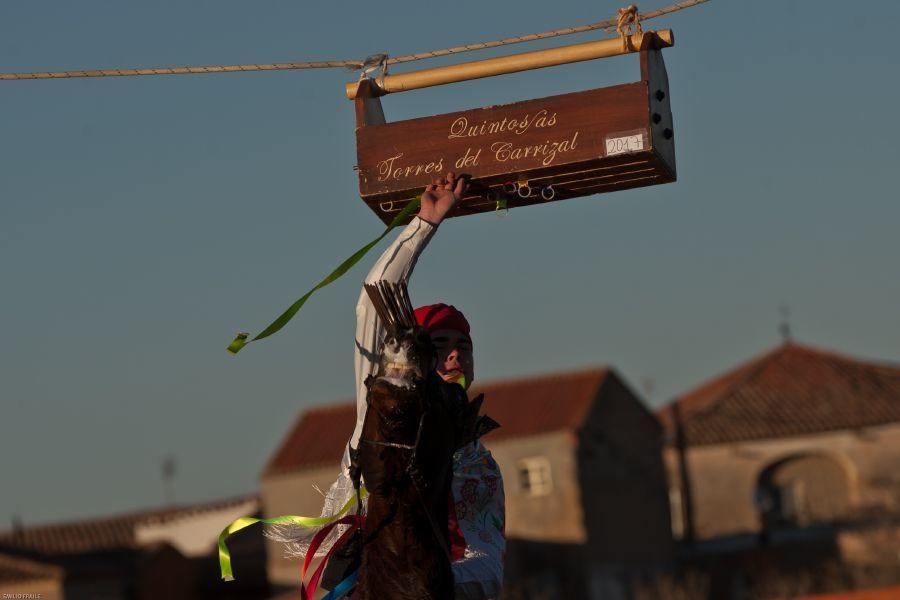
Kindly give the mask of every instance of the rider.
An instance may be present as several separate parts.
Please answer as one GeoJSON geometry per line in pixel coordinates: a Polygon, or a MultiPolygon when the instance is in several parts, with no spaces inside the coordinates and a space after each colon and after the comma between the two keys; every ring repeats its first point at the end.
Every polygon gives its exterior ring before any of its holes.
{"type": "MultiPolygon", "coordinates": [[[[503,576],[503,559],[506,543],[504,531],[505,517],[504,492],[499,468],[489,452],[478,440],[454,453],[450,523],[452,570],[456,582],[456,598],[478,600],[496,598],[499,594],[503,576]]],[[[408,282],[419,256],[446,216],[457,204],[467,190],[468,180],[451,172],[425,188],[418,214],[381,256],[366,278],[366,284],[381,281],[408,282]]],[[[364,381],[377,370],[379,349],[384,336],[384,329],[366,292],[362,291],[356,309],[356,343],[355,358],[357,423],[343,458],[341,474],[329,492],[325,508],[342,506],[352,489],[349,483],[349,447],[357,448],[365,416],[367,390],[364,381]]],[[[436,304],[415,309],[416,320],[430,333],[438,353],[437,373],[442,379],[469,387],[474,377],[474,358],[469,323],[455,307],[444,304],[436,304]]]]}

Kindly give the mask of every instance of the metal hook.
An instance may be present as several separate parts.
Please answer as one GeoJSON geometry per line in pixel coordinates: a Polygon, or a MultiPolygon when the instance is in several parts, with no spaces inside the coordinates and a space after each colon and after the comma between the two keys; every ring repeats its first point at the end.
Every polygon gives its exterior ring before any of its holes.
{"type": "Polygon", "coordinates": [[[381,202],[378,207],[384,212],[392,212],[394,209],[394,201],[389,201],[385,202],[381,202]],[[387,204],[390,206],[387,208],[385,208],[385,204],[387,204]]]}
{"type": "Polygon", "coordinates": [[[551,184],[541,189],[541,197],[545,200],[549,201],[554,199],[556,194],[555,190],[551,184]]]}
{"type": "Polygon", "coordinates": [[[508,182],[503,184],[503,191],[509,194],[513,194],[517,192],[518,186],[513,182],[508,182]]]}
{"type": "Polygon", "coordinates": [[[518,186],[517,192],[520,198],[527,198],[532,196],[532,188],[527,184],[522,184],[518,186]]]}

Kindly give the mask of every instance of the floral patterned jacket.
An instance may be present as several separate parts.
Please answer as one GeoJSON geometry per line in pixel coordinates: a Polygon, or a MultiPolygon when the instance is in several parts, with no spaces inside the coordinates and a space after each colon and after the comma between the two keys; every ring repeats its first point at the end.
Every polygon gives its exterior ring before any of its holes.
{"type": "Polygon", "coordinates": [[[458,598],[493,598],[499,595],[503,574],[503,559],[505,551],[505,507],[502,477],[497,463],[479,440],[459,450],[454,456],[454,473],[452,485],[451,536],[454,573],[458,598]]]}

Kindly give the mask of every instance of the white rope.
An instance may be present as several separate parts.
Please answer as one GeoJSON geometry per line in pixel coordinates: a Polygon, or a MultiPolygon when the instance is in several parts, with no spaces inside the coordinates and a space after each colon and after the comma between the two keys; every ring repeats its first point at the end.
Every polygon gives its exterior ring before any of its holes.
{"type": "MultiPolygon", "coordinates": [[[[608,32],[614,32],[620,23],[618,17],[590,24],[513,37],[494,41],[483,42],[384,59],[385,55],[374,55],[364,60],[343,60],[257,64],[194,66],[124,69],[105,69],[46,72],[0,73],[0,80],[65,79],[63,78],[193,74],[331,68],[346,68],[354,70],[363,70],[368,68],[417,61],[455,54],[591,31],[601,29],[608,32]]],[[[710,0],[687,0],[636,16],[636,21],[644,21],[707,2],[710,0]]]]}

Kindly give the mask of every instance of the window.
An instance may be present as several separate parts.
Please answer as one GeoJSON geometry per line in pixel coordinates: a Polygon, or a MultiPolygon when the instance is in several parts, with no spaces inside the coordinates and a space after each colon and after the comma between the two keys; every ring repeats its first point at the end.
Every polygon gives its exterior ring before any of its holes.
{"type": "Polygon", "coordinates": [[[552,482],[550,464],[548,459],[544,457],[531,457],[519,461],[518,466],[519,481],[521,489],[528,495],[533,496],[540,496],[549,494],[552,490],[552,482]]]}

